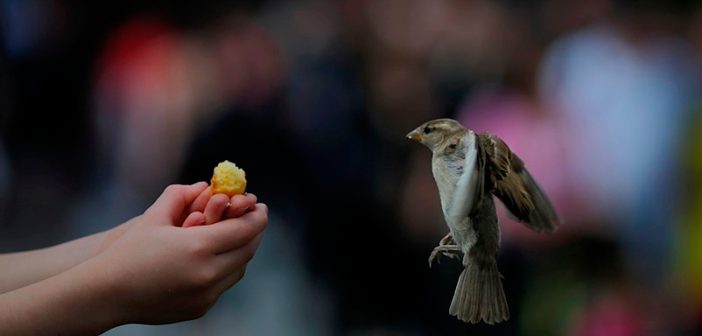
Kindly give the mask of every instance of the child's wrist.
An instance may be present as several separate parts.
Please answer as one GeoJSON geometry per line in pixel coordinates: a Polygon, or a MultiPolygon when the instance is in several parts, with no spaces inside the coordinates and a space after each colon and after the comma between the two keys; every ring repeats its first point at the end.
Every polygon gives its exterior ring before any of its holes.
{"type": "Polygon", "coordinates": [[[83,301],[81,305],[85,310],[86,316],[90,316],[90,319],[86,319],[86,323],[91,323],[90,329],[100,333],[104,332],[120,325],[130,323],[127,310],[124,301],[119,280],[114,277],[109,267],[109,262],[101,256],[97,256],[74,268],[75,274],[73,274],[81,280],[84,285],[83,301]]]}

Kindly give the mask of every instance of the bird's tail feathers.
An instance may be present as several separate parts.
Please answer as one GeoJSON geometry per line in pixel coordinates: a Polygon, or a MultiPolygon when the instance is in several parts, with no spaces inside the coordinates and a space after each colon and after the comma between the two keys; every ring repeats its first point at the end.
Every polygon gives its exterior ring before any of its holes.
{"type": "Polygon", "coordinates": [[[479,265],[474,262],[469,262],[460,275],[452,301],[449,312],[452,315],[463,321],[473,323],[478,323],[481,319],[486,323],[491,325],[500,322],[505,321],[509,319],[509,311],[504,291],[501,280],[501,276],[498,271],[496,263],[492,262],[487,265],[479,265]]]}

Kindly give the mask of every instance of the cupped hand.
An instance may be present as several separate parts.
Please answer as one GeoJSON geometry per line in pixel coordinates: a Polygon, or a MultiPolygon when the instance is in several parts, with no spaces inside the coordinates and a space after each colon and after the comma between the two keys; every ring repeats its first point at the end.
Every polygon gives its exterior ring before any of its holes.
{"type": "Polygon", "coordinates": [[[204,192],[206,184],[197,184],[189,186],[177,185],[169,186],[153,205],[144,213],[125,224],[126,229],[96,257],[102,272],[108,272],[114,294],[114,305],[119,308],[124,323],[138,323],[159,324],[192,319],[202,316],[216,301],[223,292],[238,282],[244,274],[247,264],[254,255],[268,221],[266,204],[249,205],[254,196],[242,196],[229,199],[232,213],[249,211],[237,218],[229,218],[213,225],[196,225],[187,229],[180,228],[180,224],[199,213],[208,221],[208,213],[215,218],[221,211],[228,216],[230,209],[222,210],[220,201],[212,197],[205,205],[204,212],[192,209],[196,199],[204,192]]]}

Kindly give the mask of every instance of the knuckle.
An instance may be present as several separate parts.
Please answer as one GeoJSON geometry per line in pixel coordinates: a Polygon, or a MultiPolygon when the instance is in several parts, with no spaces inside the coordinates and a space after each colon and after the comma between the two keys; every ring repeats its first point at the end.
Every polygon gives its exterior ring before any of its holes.
{"type": "Polygon", "coordinates": [[[165,189],[164,192],[169,194],[177,192],[180,187],[179,185],[175,184],[170,184],[172,185],[168,185],[165,189]]]}
{"type": "Polygon", "coordinates": [[[268,221],[268,215],[266,211],[258,211],[254,213],[253,220],[257,226],[261,228],[262,229],[267,225],[268,221]]]}
{"type": "Polygon", "coordinates": [[[254,238],[256,234],[255,226],[251,225],[247,225],[249,224],[247,222],[246,225],[240,225],[238,229],[238,235],[242,241],[248,241],[254,238]]]}
{"type": "Polygon", "coordinates": [[[197,256],[201,256],[207,254],[209,251],[209,245],[207,241],[203,239],[196,239],[191,243],[189,248],[191,254],[197,256]]]}
{"type": "Polygon", "coordinates": [[[246,272],[246,267],[244,267],[239,271],[238,271],[235,282],[238,282],[245,276],[246,272]]]}
{"type": "Polygon", "coordinates": [[[206,305],[197,305],[197,306],[193,308],[193,310],[191,314],[192,319],[198,319],[202,317],[208,312],[210,307],[206,305]]]}
{"type": "Polygon", "coordinates": [[[200,318],[204,316],[214,305],[217,301],[220,294],[214,291],[209,291],[204,294],[199,296],[196,302],[192,308],[193,310],[191,315],[195,318],[200,318]]]}
{"type": "Polygon", "coordinates": [[[268,213],[266,212],[261,215],[260,219],[262,226],[266,226],[269,220],[268,213]]]}
{"type": "Polygon", "coordinates": [[[217,291],[210,291],[205,297],[206,303],[205,301],[205,306],[208,310],[216,303],[223,292],[217,291]]]}
{"type": "Polygon", "coordinates": [[[230,201],[229,197],[223,194],[216,194],[212,196],[210,200],[212,202],[225,204],[230,201]]]}
{"type": "Polygon", "coordinates": [[[267,205],[263,203],[261,203],[259,204],[261,209],[263,213],[267,216],[269,210],[267,205]]]}
{"type": "Polygon", "coordinates": [[[196,288],[207,288],[215,284],[218,278],[218,274],[217,270],[210,268],[205,268],[194,274],[193,285],[196,288]]]}
{"type": "Polygon", "coordinates": [[[245,261],[245,263],[247,263],[252,260],[255,255],[256,250],[256,246],[252,246],[250,245],[246,247],[243,252],[243,257],[245,261]]]}

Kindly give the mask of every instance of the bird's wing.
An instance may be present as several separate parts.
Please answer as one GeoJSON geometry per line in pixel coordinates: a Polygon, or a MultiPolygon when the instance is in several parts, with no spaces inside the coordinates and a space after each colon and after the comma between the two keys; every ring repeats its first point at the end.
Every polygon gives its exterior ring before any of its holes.
{"type": "Polygon", "coordinates": [[[554,230],[558,224],[558,218],[548,198],[531,176],[518,156],[512,152],[506,144],[498,137],[487,133],[478,135],[478,146],[481,152],[485,157],[487,174],[492,186],[492,191],[505,205],[510,212],[520,221],[533,230],[538,232],[554,230]]]}
{"type": "Polygon", "coordinates": [[[455,140],[457,157],[463,157],[463,163],[460,176],[459,176],[454,189],[449,215],[453,218],[460,219],[468,216],[475,202],[476,192],[477,175],[475,168],[477,160],[477,147],[475,143],[477,137],[466,134],[455,140]]]}

